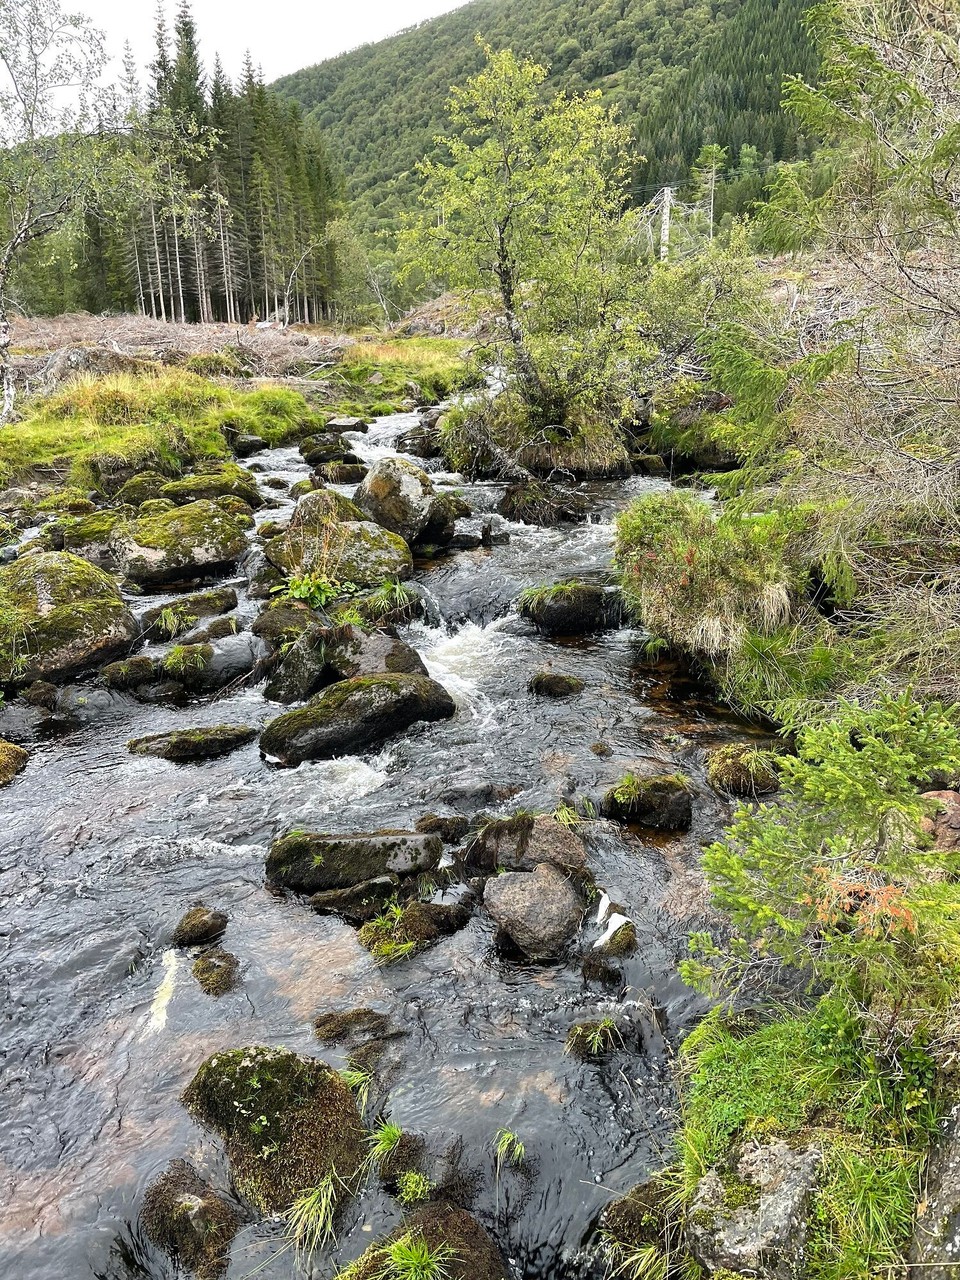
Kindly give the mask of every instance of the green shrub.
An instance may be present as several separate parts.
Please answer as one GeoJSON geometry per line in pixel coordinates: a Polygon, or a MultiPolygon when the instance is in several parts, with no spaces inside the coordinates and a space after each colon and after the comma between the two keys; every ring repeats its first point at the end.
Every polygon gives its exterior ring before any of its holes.
{"type": "Polygon", "coordinates": [[[930,807],[918,792],[920,782],[942,769],[954,774],[960,767],[960,740],[953,717],[936,704],[923,708],[906,696],[883,695],[872,708],[841,702],[834,719],[800,732],[796,756],[780,759],[781,792],[777,805],[741,806],[723,837],[704,852],[704,870],[716,907],[730,916],[737,934],[719,946],[704,933],[693,936],[694,959],[684,963],[685,978],[711,991],[737,985],[754,970],[769,973],[773,961],[800,970],[812,984],[833,990],[869,1021],[879,1047],[886,1053],[919,1038],[940,1058],[950,1058],[960,1046],[960,1025],[952,1013],[960,997],[960,852],[932,850],[920,826],[930,807]]]}

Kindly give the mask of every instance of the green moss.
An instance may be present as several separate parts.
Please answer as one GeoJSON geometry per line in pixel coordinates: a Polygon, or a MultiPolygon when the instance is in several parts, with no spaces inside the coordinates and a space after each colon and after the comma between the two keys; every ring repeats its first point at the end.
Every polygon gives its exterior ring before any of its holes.
{"type": "Polygon", "coordinates": [[[230,496],[239,498],[250,507],[255,509],[262,505],[263,500],[259,492],[254,475],[245,469],[233,463],[224,463],[219,466],[166,483],[160,490],[159,497],[171,500],[179,506],[202,499],[211,500],[230,496]]]}
{"type": "Polygon", "coordinates": [[[231,1243],[240,1225],[240,1217],[225,1199],[215,1194],[186,1161],[177,1160],[147,1189],[141,1213],[141,1221],[148,1237],[156,1246],[178,1261],[200,1280],[217,1280],[227,1269],[231,1243]]]}
{"type": "Polygon", "coordinates": [[[123,514],[115,510],[103,510],[71,519],[62,519],[49,529],[56,528],[62,534],[64,550],[81,552],[85,548],[107,547],[114,531],[123,521],[123,514]]]}
{"type": "Polygon", "coordinates": [[[284,1049],[253,1046],[214,1055],[202,1065],[183,1096],[189,1111],[225,1139],[238,1191],[262,1214],[281,1213],[300,1195],[334,1174],[338,1201],[352,1189],[365,1161],[364,1133],[354,1098],[339,1074],[317,1059],[306,1058],[284,1049]]]}
{"type": "Polygon", "coordinates": [[[614,1018],[608,1016],[600,1019],[583,1021],[574,1025],[568,1033],[565,1044],[565,1051],[582,1060],[598,1059],[623,1046],[623,1039],[614,1018]]]}
{"type": "Polygon", "coordinates": [[[601,948],[604,954],[613,957],[620,957],[635,953],[638,943],[636,928],[632,922],[627,922],[621,926],[601,948]]]}
{"type": "Polygon", "coordinates": [[[15,432],[4,432],[0,438],[0,483],[29,474],[35,469],[57,467],[77,486],[95,488],[117,488],[135,471],[151,470],[172,475],[204,458],[229,459],[228,432],[256,433],[271,444],[279,444],[319,420],[301,395],[281,386],[239,391],[204,379],[187,370],[158,365],[140,374],[117,374],[102,378],[80,378],[49,399],[31,404],[15,432]]]}
{"type": "Polygon", "coordinates": [[[212,660],[214,653],[212,646],[205,644],[194,644],[192,645],[175,645],[161,660],[162,669],[167,675],[180,679],[189,679],[190,676],[205,670],[212,660]]]}
{"type": "Polygon", "coordinates": [[[95,508],[87,493],[81,489],[73,487],[57,491],[44,497],[37,505],[38,512],[56,512],[77,515],[83,515],[92,512],[95,508]]]}
{"type": "Polygon", "coordinates": [[[234,988],[239,983],[239,962],[235,956],[218,947],[205,952],[197,958],[192,967],[193,975],[206,993],[215,997],[222,996],[234,988]]]}
{"type": "Polygon", "coordinates": [[[157,667],[151,658],[144,656],[137,656],[128,659],[112,663],[102,668],[101,675],[108,687],[119,689],[134,689],[157,678],[157,667]]]}
{"type": "Polygon", "coordinates": [[[83,559],[64,552],[48,552],[21,557],[0,571],[0,681],[41,677],[48,674],[79,669],[98,657],[126,645],[132,638],[136,628],[113,578],[83,559]]]}
{"type": "Polygon", "coordinates": [[[716,790],[744,797],[769,794],[779,789],[776,754],[759,749],[749,744],[738,743],[724,746],[713,752],[708,760],[707,771],[708,781],[716,790]]]}
{"type": "Polygon", "coordinates": [[[26,766],[29,756],[25,750],[10,742],[0,739],[0,787],[8,785],[26,766]]]}

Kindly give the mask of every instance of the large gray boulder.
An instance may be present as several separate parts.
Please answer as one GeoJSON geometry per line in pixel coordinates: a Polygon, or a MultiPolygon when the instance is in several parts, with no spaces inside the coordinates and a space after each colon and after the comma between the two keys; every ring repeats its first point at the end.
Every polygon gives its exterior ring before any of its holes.
{"type": "Polygon", "coordinates": [[[541,864],[532,872],[510,872],[488,879],[484,891],[484,904],[490,916],[513,943],[531,959],[549,959],[558,957],[578,930],[583,910],[581,898],[563,873],[550,864],[541,864]]]}
{"type": "Polygon", "coordinates": [[[399,458],[384,458],[374,463],[355,493],[355,501],[380,526],[399,535],[411,544],[421,541],[446,541],[452,536],[453,523],[446,504],[436,493],[432,482],[426,472],[409,461],[399,458]]]}
{"type": "Polygon", "coordinates": [[[144,586],[153,586],[205,577],[214,577],[233,568],[247,548],[246,532],[252,525],[251,518],[216,502],[201,500],[152,515],[148,515],[118,527],[111,540],[111,548],[121,572],[131,581],[144,586]]]}
{"type": "Polygon", "coordinates": [[[312,893],[346,889],[383,876],[399,876],[436,870],[443,850],[439,836],[412,832],[385,832],[343,836],[298,832],[284,835],[272,843],[266,862],[267,878],[272,882],[297,892],[312,893]]]}
{"type": "Polygon", "coordinates": [[[761,1276],[768,1280],[803,1280],[807,1264],[805,1252],[810,1204],[817,1182],[822,1156],[816,1147],[794,1150],[782,1141],[764,1145],[748,1141],[741,1150],[734,1177],[711,1170],[700,1179],[685,1221],[685,1239],[695,1259],[711,1273],[722,1270],[761,1276]]]}
{"type": "Polygon", "coordinates": [[[290,530],[266,543],[265,553],[269,561],[286,573],[300,575],[314,573],[340,583],[350,582],[359,587],[378,587],[386,580],[405,579],[411,575],[413,562],[409,547],[402,538],[373,522],[348,520],[328,523],[319,534],[303,526],[291,524],[290,530]]]}
{"type": "Polygon", "coordinates": [[[456,710],[454,701],[443,687],[429,678],[420,675],[390,674],[356,678],[337,683],[313,698],[307,706],[281,715],[266,726],[261,738],[261,750],[268,757],[283,765],[296,765],[308,759],[324,759],[354,753],[375,747],[418,721],[434,721],[452,717],[456,710]]]}
{"type": "Polygon", "coordinates": [[[126,651],[138,633],[137,624],[122,598],[115,579],[85,560],[62,551],[22,556],[0,572],[0,608],[5,613],[6,633],[0,641],[0,681],[64,678],[106,661],[126,651]]]}

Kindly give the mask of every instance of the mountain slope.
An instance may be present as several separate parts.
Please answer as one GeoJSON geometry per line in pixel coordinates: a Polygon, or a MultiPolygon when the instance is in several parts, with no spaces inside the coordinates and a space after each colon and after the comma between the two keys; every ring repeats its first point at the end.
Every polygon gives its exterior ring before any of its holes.
{"type": "Polygon", "coordinates": [[[636,172],[636,198],[666,181],[680,181],[704,140],[730,147],[734,161],[743,142],[776,160],[793,156],[798,145],[795,127],[780,112],[781,82],[787,73],[813,74],[816,60],[800,24],[808,0],[569,0],[474,0],[460,9],[281,79],[275,87],[299,101],[322,126],[346,176],[353,204],[370,230],[394,226],[398,209],[411,206],[417,187],[416,162],[435,150],[434,137],[446,129],[444,107],[449,88],[477,70],[483,58],[475,42],[477,33],[495,47],[509,47],[550,67],[550,83],[571,91],[600,88],[609,102],[619,104],[636,134],[638,152],[649,158],[636,172]]]}

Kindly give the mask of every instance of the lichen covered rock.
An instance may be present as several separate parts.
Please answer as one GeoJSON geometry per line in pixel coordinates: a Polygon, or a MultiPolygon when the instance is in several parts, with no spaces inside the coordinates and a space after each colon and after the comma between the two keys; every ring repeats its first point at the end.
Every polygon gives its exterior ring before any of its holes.
{"type": "Polygon", "coordinates": [[[272,564],[290,574],[316,573],[338,582],[352,582],[358,587],[375,587],[388,580],[408,578],[412,571],[412,555],[406,542],[397,535],[369,521],[344,521],[329,524],[320,536],[302,527],[291,527],[287,533],[266,543],[265,553],[272,564]]]}
{"type": "Polygon", "coordinates": [[[159,1248],[201,1280],[215,1280],[224,1273],[228,1265],[231,1243],[240,1225],[240,1217],[229,1203],[200,1178],[193,1166],[183,1160],[176,1160],[147,1190],[141,1212],[141,1221],[148,1238],[159,1248]]]}
{"type": "Polygon", "coordinates": [[[332,1177],[333,1193],[337,1202],[352,1191],[366,1156],[365,1135],[354,1097],[340,1075],[320,1060],[301,1056],[286,1049],[255,1046],[215,1054],[201,1066],[184,1094],[184,1102],[194,1116],[225,1139],[237,1190],[261,1214],[283,1213],[299,1195],[332,1177]]]}
{"type": "Polygon", "coordinates": [[[354,753],[377,746],[418,721],[433,721],[453,717],[456,709],[454,701],[443,687],[427,677],[416,675],[391,674],[356,678],[335,684],[312,699],[307,706],[280,716],[267,725],[261,737],[261,749],[265,755],[284,765],[296,765],[307,759],[323,759],[354,753]]]}
{"type": "Polygon", "coordinates": [[[331,628],[313,626],[303,632],[289,651],[266,687],[265,696],[272,700],[285,703],[305,700],[320,689],[332,683],[361,676],[390,673],[427,675],[427,671],[417,651],[386,629],[368,632],[354,626],[331,628]]]}
{"type": "Polygon", "coordinates": [[[448,541],[453,532],[454,513],[436,493],[433,483],[427,473],[413,463],[401,458],[392,457],[376,460],[355,493],[355,502],[380,526],[400,535],[407,543],[448,541]]]}
{"type": "Polygon", "coordinates": [[[262,505],[263,499],[259,492],[254,474],[232,463],[224,463],[213,468],[163,484],[156,496],[168,499],[181,506],[199,500],[213,500],[223,497],[237,497],[254,510],[262,505]]]}
{"type": "Polygon", "coordinates": [[[3,615],[3,626],[0,632],[0,681],[69,676],[115,657],[126,650],[138,632],[132,615],[121,597],[116,581],[108,574],[80,558],[64,552],[48,552],[22,557],[0,571],[0,611],[3,615]]]}
{"type": "Polygon", "coordinates": [[[128,742],[128,749],[132,754],[153,756],[171,761],[182,762],[215,758],[229,753],[254,740],[258,730],[246,726],[228,725],[220,725],[181,730],[133,739],[128,742]]]}
{"type": "Polygon", "coordinates": [[[807,1215],[818,1177],[822,1156],[816,1147],[793,1151],[784,1141],[763,1145],[749,1141],[740,1152],[733,1175],[711,1170],[700,1179],[685,1220],[685,1238],[692,1255],[712,1274],[722,1269],[767,1277],[771,1280],[800,1280],[806,1273],[805,1245],[808,1231],[807,1215]]]}
{"type": "Polygon", "coordinates": [[[245,532],[252,524],[250,517],[226,510],[217,503],[203,500],[190,503],[156,515],[145,516],[120,527],[113,538],[112,547],[120,571],[130,580],[143,586],[156,586],[188,579],[215,576],[234,567],[247,547],[245,532]]]}

